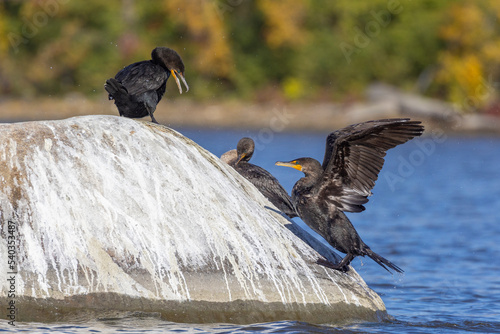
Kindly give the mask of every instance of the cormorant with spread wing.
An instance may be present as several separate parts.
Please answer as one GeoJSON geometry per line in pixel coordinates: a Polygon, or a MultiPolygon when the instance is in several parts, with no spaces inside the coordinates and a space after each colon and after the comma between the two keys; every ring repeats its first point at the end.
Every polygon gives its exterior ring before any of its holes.
{"type": "Polygon", "coordinates": [[[166,89],[166,83],[171,74],[174,78],[182,95],[182,88],[179,79],[180,78],[184,84],[187,92],[189,88],[184,76],[185,67],[181,58],[176,51],[165,47],[158,47],[153,50],[151,55],[152,60],[137,62],[127,66],[118,72],[115,77],[107,80],[104,87],[109,94],[108,96],[109,100],[114,100],[121,116],[132,118],[140,118],[149,115],[154,123],[158,123],[154,117],[153,114],[166,89]]]}
{"type": "Polygon", "coordinates": [[[306,174],[294,186],[292,192],[292,201],[296,208],[300,218],[335,248],[346,255],[340,263],[333,264],[325,260],[318,260],[318,263],[337,270],[347,271],[349,263],[357,256],[368,256],[384,268],[390,272],[387,267],[401,273],[402,269],[371,250],[362,240],[344,212],[360,212],[365,209],[363,204],[367,203],[384,162],[386,151],[409,140],[422,134],[424,129],[420,122],[404,118],[370,121],[349,126],[331,133],[327,138],[325,154],[323,164],[312,158],[301,158],[286,162],[276,162],[276,165],[294,168],[306,174]]]}
{"type": "Polygon", "coordinates": [[[282,212],[291,218],[297,217],[296,211],[290,197],[284,188],[280,185],[279,181],[266,170],[249,162],[254,152],[255,144],[251,138],[246,137],[239,140],[237,145],[237,149],[226,152],[221,157],[222,160],[234,168],[237,172],[248,180],[272,203],[282,212]]]}

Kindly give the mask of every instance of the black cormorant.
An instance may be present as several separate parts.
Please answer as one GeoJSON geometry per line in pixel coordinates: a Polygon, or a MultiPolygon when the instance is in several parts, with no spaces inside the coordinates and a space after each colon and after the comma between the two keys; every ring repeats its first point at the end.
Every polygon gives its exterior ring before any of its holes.
{"type": "Polygon", "coordinates": [[[190,91],[184,76],[185,67],[182,60],[176,51],[165,47],[157,47],[152,51],[151,60],[137,62],[127,66],[118,72],[115,77],[107,80],[104,87],[109,94],[108,96],[110,100],[114,100],[121,116],[132,118],[140,118],[149,115],[154,123],[158,123],[154,118],[153,114],[166,89],[166,82],[171,74],[174,78],[182,95],[182,88],[179,79],[180,78],[186,87],[186,91],[190,91]]]}
{"type": "Polygon", "coordinates": [[[249,162],[254,152],[255,145],[254,141],[250,138],[245,137],[240,140],[237,145],[237,149],[226,152],[221,157],[222,160],[231,166],[241,175],[249,181],[272,203],[282,212],[291,218],[297,217],[296,211],[289,195],[274,176],[264,169],[249,162]]]}
{"type": "Polygon", "coordinates": [[[294,168],[306,174],[294,186],[292,192],[292,200],[301,219],[335,248],[346,255],[340,263],[334,264],[318,259],[318,263],[337,270],[347,271],[349,263],[357,256],[368,256],[384,268],[389,271],[388,267],[398,272],[404,271],[386,259],[373,252],[362,240],[344,212],[360,212],[365,209],[363,204],[367,203],[384,162],[386,151],[413,138],[421,135],[424,129],[420,122],[407,119],[387,119],[366,122],[349,126],[331,133],[327,138],[324,160],[322,166],[317,160],[310,158],[301,158],[286,162],[276,162],[276,165],[294,168]]]}

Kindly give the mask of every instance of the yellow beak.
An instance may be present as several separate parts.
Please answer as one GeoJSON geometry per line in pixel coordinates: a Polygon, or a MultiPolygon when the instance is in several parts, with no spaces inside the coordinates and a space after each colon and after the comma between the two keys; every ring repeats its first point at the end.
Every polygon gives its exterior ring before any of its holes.
{"type": "Polygon", "coordinates": [[[297,161],[283,162],[279,161],[275,163],[275,165],[280,166],[286,167],[290,167],[296,169],[300,171],[302,171],[302,165],[297,164],[297,161]]]}
{"type": "Polygon", "coordinates": [[[235,165],[237,165],[246,155],[244,152],[238,159],[235,165]]]}
{"type": "Polygon", "coordinates": [[[190,91],[189,90],[189,87],[185,79],[183,74],[178,72],[177,71],[172,69],[171,72],[171,73],[175,80],[179,90],[180,94],[182,94],[182,88],[179,78],[181,79],[186,88],[186,92],[190,91]]]}

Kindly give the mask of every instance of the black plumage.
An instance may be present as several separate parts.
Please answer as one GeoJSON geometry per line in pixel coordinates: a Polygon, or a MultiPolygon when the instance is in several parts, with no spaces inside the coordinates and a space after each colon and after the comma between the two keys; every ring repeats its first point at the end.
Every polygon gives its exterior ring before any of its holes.
{"type": "Polygon", "coordinates": [[[344,212],[360,212],[365,209],[363,204],[367,203],[384,162],[386,151],[413,138],[422,134],[424,129],[420,122],[407,119],[387,119],[366,122],[349,126],[331,133],[327,138],[325,154],[323,164],[312,158],[301,158],[286,162],[277,162],[276,165],[291,167],[303,172],[305,176],[296,183],[292,191],[292,199],[300,218],[335,248],[346,255],[340,263],[332,264],[324,260],[317,261],[331,268],[347,272],[349,263],[357,256],[368,256],[384,268],[389,271],[388,267],[398,272],[404,271],[386,259],[373,252],[362,240],[344,212]]]}
{"type": "Polygon", "coordinates": [[[151,60],[137,62],[127,66],[118,72],[115,77],[107,80],[105,86],[109,99],[114,100],[120,115],[131,118],[140,118],[149,115],[154,123],[158,123],[155,119],[153,115],[157,105],[165,93],[167,81],[171,74],[176,81],[180,93],[182,94],[182,88],[179,79],[180,78],[186,87],[186,91],[190,91],[184,76],[185,67],[182,60],[176,51],[165,47],[157,47],[152,51],[151,60]]]}
{"type": "Polygon", "coordinates": [[[249,181],[272,203],[282,212],[291,218],[297,217],[296,211],[290,197],[284,188],[280,184],[278,180],[270,173],[264,169],[249,162],[254,152],[255,146],[254,141],[250,138],[245,137],[238,142],[236,151],[234,150],[229,151],[222,155],[221,159],[232,167],[241,175],[249,181]]]}

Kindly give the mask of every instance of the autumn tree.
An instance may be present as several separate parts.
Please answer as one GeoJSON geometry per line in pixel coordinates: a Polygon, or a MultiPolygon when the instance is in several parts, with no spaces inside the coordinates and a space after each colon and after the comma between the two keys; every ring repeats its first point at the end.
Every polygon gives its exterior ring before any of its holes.
{"type": "Polygon", "coordinates": [[[488,0],[483,2],[469,1],[463,1],[452,5],[446,17],[446,21],[439,30],[439,35],[445,42],[446,47],[441,50],[439,56],[440,70],[437,79],[439,84],[444,87],[447,98],[458,105],[465,112],[475,111],[487,105],[495,96],[495,83],[500,78],[500,2],[493,0],[488,0]]]}

